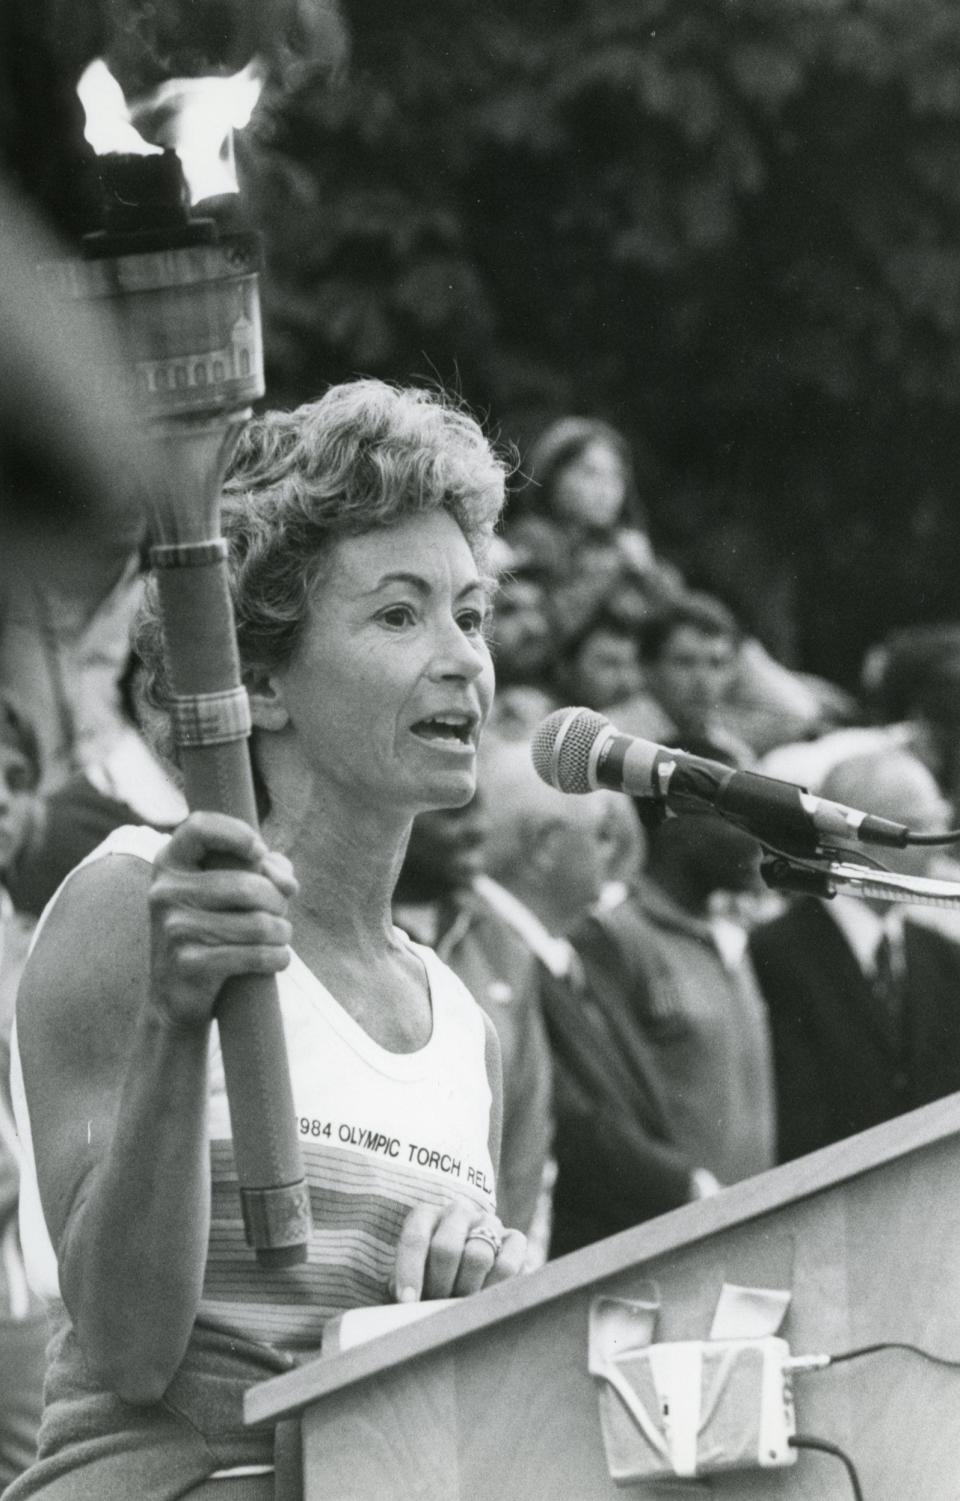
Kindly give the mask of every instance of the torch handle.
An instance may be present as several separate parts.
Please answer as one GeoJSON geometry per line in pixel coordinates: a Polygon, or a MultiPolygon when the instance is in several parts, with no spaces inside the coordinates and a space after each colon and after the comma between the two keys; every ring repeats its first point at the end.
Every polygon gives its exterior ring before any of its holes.
{"type": "MultiPolygon", "coordinates": [[[[159,546],[153,549],[168,672],[173,694],[173,719],[188,806],[238,816],[256,829],[258,822],[249,754],[249,705],[241,683],[224,543],[219,540],[159,546]]],[[[233,1143],[247,1239],[264,1265],[288,1265],[305,1260],[311,1222],[309,1195],[304,1178],[277,987],[272,976],[247,975],[228,980],[221,991],[216,1010],[230,1111],[233,1143]]]]}

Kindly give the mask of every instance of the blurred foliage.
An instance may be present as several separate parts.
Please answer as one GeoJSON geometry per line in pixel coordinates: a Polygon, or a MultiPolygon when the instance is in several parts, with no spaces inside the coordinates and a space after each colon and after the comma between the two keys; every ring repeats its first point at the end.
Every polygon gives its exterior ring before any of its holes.
{"type": "Polygon", "coordinates": [[[69,240],[77,238],[99,215],[91,152],[83,138],[84,115],[76,93],[76,83],[88,62],[104,50],[109,35],[102,2],[94,0],[75,8],[71,0],[0,0],[0,168],[10,195],[4,212],[22,195],[42,217],[47,229],[69,240]]]}
{"type": "Polygon", "coordinates": [[[950,0],[481,0],[342,0],[350,64],[331,26],[327,87],[295,67],[276,76],[244,144],[245,189],[268,244],[267,314],[273,398],[294,401],[356,371],[453,383],[522,447],[549,418],[573,409],[607,416],[633,439],[658,545],[747,613],[775,649],[820,670],[850,676],[865,644],[893,622],[954,613],[960,547],[953,494],[960,452],[955,419],[960,378],[960,12],[950,0]]]}
{"type": "Polygon", "coordinates": [[[444,0],[186,0],[0,0],[0,166],[65,238],[75,238],[91,214],[89,158],[73,86],[86,61],[104,51],[131,91],[169,71],[232,70],[250,46],[267,44],[268,88],[239,149],[246,203],[266,242],[265,302],[271,400],[289,404],[357,371],[452,384],[523,452],[544,422],[572,410],[606,416],[631,438],[657,544],[698,583],[721,591],[780,654],[849,680],[868,641],[900,622],[955,614],[960,545],[954,493],[960,450],[960,6],[949,0],[444,0]]]}

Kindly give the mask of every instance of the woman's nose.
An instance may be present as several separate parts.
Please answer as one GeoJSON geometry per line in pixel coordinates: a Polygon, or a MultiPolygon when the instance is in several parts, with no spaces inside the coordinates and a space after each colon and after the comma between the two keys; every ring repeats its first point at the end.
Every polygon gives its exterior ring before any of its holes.
{"type": "Polygon", "coordinates": [[[438,629],[434,644],[433,671],[437,677],[463,677],[470,682],[484,670],[484,653],[478,647],[478,639],[467,636],[456,621],[452,621],[438,629]]]}

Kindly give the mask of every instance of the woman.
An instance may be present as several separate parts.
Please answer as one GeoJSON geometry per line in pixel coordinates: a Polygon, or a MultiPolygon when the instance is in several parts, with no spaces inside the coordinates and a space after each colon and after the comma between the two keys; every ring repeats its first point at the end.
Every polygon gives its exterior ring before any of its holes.
{"type": "MultiPolygon", "coordinates": [[[[254,725],[252,748],[264,836],[225,816],[194,813],[167,839],[148,830],[121,831],[69,879],[49,910],[21,992],[18,1042],[40,1197],[57,1257],[63,1304],[57,1308],[39,1462],[10,1497],[271,1496],[273,1477],[229,1480],[238,1466],[270,1468],[270,1437],[242,1431],[242,1390],[318,1349],[324,1320],[348,1305],[468,1294],[520,1269],[524,1237],[501,1230],[492,1198],[500,1115],[496,1041],[480,1010],[446,968],[392,927],[389,902],[415,812],[465,803],[474,794],[477,739],[492,701],[492,670],[483,631],[489,596],[482,560],[503,500],[504,471],[473,420],[432,395],[362,380],[334,388],[318,403],[251,423],[234,462],[222,519],[230,547],[239,643],[254,725]],[[299,1125],[316,1220],[307,1266],[266,1273],[243,1243],[221,1065],[211,1018],[224,979],[247,972],[277,973],[299,1125]],[[210,856],[242,859],[243,870],[207,870],[210,856]]],[[[164,702],[162,659],[149,618],[140,634],[157,702],[164,702]]]]}
{"type": "Polygon", "coordinates": [[[525,464],[530,482],[518,496],[518,515],[509,528],[508,540],[529,568],[539,566],[551,586],[554,626],[563,641],[580,631],[601,603],[635,620],[674,596],[682,586],[678,573],[653,555],[645,514],[638,495],[628,441],[609,424],[597,418],[565,417],[549,425],[534,443],[525,464]]]}

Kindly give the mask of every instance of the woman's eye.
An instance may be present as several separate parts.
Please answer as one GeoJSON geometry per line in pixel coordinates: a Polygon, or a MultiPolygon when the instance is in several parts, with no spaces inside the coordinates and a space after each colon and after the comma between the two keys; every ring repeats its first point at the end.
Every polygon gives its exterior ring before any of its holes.
{"type": "Polygon", "coordinates": [[[393,628],[401,628],[413,622],[416,617],[411,606],[404,604],[399,604],[388,607],[380,615],[380,621],[393,628]]]}
{"type": "Polygon", "coordinates": [[[463,631],[469,633],[482,633],[487,621],[487,615],[485,611],[480,609],[470,609],[461,612],[458,616],[458,623],[463,631]]]}

